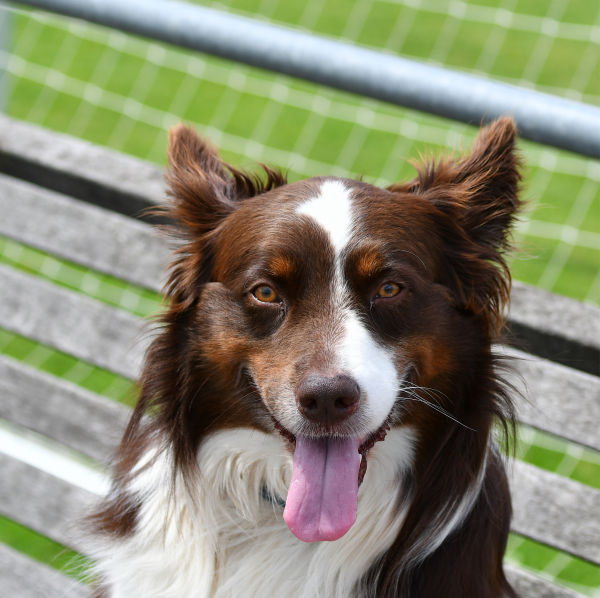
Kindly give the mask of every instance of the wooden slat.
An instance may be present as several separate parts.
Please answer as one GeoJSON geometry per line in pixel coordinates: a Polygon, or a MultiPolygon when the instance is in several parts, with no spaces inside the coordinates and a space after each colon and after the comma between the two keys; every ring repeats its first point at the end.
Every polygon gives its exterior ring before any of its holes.
{"type": "Polygon", "coordinates": [[[509,376],[510,380],[523,395],[515,399],[519,421],[539,429],[600,451],[600,435],[598,431],[598,422],[600,422],[600,378],[595,376],[518,351],[505,349],[504,353],[515,358],[512,362],[514,374],[509,376]]]}
{"type": "Polygon", "coordinates": [[[513,585],[517,592],[517,594],[523,598],[583,598],[583,595],[562,586],[557,585],[534,574],[509,564],[505,564],[505,571],[509,580],[513,585]]]}
{"type": "Polygon", "coordinates": [[[159,292],[166,262],[170,253],[165,240],[149,225],[124,216],[14,178],[0,175],[0,234],[85,266],[123,279],[159,292]]]}
{"type": "Polygon", "coordinates": [[[131,410],[124,406],[94,394],[66,381],[43,373],[0,354],[0,417],[44,435],[102,463],[108,463],[113,455],[131,410]]]}
{"type": "Polygon", "coordinates": [[[0,544],[0,595],[10,598],[87,598],[92,596],[92,589],[85,586],[49,567],[31,559],[5,545],[0,544]]]}
{"type": "Polygon", "coordinates": [[[0,479],[11,482],[0,484],[0,511],[4,516],[14,520],[76,551],[85,553],[85,542],[80,519],[97,499],[95,495],[0,452],[0,479]]]}
{"type": "Polygon", "coordinates": [[[128,215],[137,215],[143,209],[161,202],[164,194],[164,184],[161,169],[153,164],[97,146],[76,138],[50,131],[25,122],[15,120],[0,114],[0,171],[28,181],[128,215]]]}
{"type": "Polygon", "coordinates": [[[509,315],[510,327],[515,345],[521,349],[583,371],[600,376],[600,308],[596,306],[558,295],[518,282],[513,285],[509,315]]]}
{"type": "Polygon", "coordinates": [[[126,312],[106,305],[78,293],[72,292],[41,279],[17,271],[11,268],[0,265],[0,326],[52,346],[94,364],[131,378],[136,378],[139,372],[148,335],[142,336],[142,320],[126,312]]]}
{"type": "Polygon", "coordinates": [[[581,557],[600,566],[600,491],[556,474],[549,472],[519,461],[513,461],[510,478],[514,513],[512,527],[516,532],[559,549],[581,557]]]}

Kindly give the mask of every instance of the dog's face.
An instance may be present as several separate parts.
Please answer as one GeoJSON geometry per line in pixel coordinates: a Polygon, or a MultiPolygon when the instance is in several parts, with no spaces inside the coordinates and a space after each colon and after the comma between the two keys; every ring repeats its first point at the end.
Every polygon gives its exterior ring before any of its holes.
{"type": "Polygon", "coordinates": [[[441,241],[432,238],[433,221],[430,204],[407,193],[395,193],[345,179],[313,179],[287,185],[246,201],[222,223],[214,247],[214,276],[202,293],[202,321],[208,321],[208,336],[215,341],[203,345],[207,358],[230,373],[234,368],[245,367],[272,417],[293,436],[354,436],[362,440],[378,430],[390,417],[400,390],[419,372],[419,384],[430,387],[450,370],[457,337],[465,333],[458,328],[462,319],[453,308],[451,294],[439,281],[441,241]]]}
{"type": "Polygon", "coordinates": [[[175,312],[185,317],[191,364],[199,363],[228,397],[220,408],[230,411],[228,425],[252,425],[285,437],[295,455],[294,475],[287,500],[286,522],[302,540],[335,539],[347,531],[355,514],[356,493],[366,465],[366,453],[375,441],[384,438],[387,427],[409,425],[429,431],[418,439],[426,449],[445,424],[439,410],[468,424],[473,406],[461,404],[456,388],[466,384],[478,367],[478,354],[487,351],[508,289],[501,252],[505,246],[507,230],[515,210],[518,176],[512,151],[515,131],[511,121],[503,120],[482,132],[470,157],[423,168],[415,182],[383,189],[362,182],[333,178],[316,178],[285,185],[279,179],[258,195],[253,183],[235,170],[231,178],[215,154],[187,129],[179,128],[171,137],[171,189],[176,202],[172,214],[186,228],[188,244],[180,250],[169,286],[175,312]]]}

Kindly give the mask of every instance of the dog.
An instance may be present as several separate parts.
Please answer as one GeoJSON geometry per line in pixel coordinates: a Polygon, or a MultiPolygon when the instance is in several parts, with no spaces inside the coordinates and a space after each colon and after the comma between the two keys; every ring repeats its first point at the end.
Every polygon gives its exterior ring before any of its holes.
{"type": "Polygon", "coordinates": [[[414,180],[383,189],[364,182],[332,177],[317,177],[288,184],[282,174],[264,165],[262,175],[244,173],[224,163],[209,144],[181,124],[170,131],[167,214],[178,238],[165,291],[167,306],[146,356],[138,402],[120,445],[110,493],[94,515],[96,572],[102,597],[324,597],[487,598],[516,597],[501,567],[511,518],[510,495],[496,432],[514,426],[512,396],[491,347],[503,328],[503,312],[511,289],[506,257],[512,224],[519,208],[520,160],[515,149],[516,125],[507,117],[481,129],[469,154],[437,161],[421,158],[414,180]]]}

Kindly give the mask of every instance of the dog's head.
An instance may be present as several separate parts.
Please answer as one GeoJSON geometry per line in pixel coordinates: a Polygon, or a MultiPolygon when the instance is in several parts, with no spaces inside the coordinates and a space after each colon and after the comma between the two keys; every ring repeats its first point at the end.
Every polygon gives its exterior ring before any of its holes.
{"type": "Polygon", "coordinates": [[[390,426],[415,426],[422,460],[433,457],[449,426],[462,425],[475,429],[487,428],[491,407],[468,390],[489,373],[490,341],[501,325],[501,311],[509,292],[509,278],[503,255],[508,246],[508,231],[518,205],[517,189],[519,178],[514,150],[515,127],[511,119],[501,119],[481,131],[468,157],[420,165],[416,180],[382,189],[359,181],[327,177],[286,184],[282,176],[266,168],[266,182],[225,165],[214,150],[182,125],[171,131],[169,184],[172,200],[169,215],[177,224],[182,243],[176,253],[167,290],[170,301],[165,330],[151,350],[145,375],[143,408],[158,403],[161,423],[169,430],[181,462],[192,458],[203,436],[223,427],[250,426],[285,437],[294,453],[294,470],[284,517],[294,533],[303,540],[336,539],[345,533],[355,519],[358,486],[365,470],[368,451],[390,426]]]}

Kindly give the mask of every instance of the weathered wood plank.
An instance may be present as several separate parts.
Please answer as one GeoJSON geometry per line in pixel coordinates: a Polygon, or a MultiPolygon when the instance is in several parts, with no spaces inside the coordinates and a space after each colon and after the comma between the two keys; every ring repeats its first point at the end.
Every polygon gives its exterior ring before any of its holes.
{"type": "Polygon", "coordinates": [[[598,517],[600,510],[600,491],[556,474],[549,472],[519,461],[513,461],[510,475],[510,481],[514,513],[512,525],[512,529],[518,533],[583,558],[600,566],[600,521],[598,517]]]}
{"type": "Polygon", "coordinates": [[[140,211],[162,201],[164,185],[161,169],[154,165],[89,143],[79,139],[47,130],[0,114],[0,171],[39,185],[130,216],[137,216],[140,211]]]}
{"type": "Polygon", "coordinates": [[[94,364],[131,378],[136,378],[139,372],[147,338],[141,336],[143,320],[123,311],[106,305],[78,293],[72,292],[41,279],[17,271],[11,268],[0,265],[0,326],[52,346],[94,364]]]}
{"type": "Polygon", "coordinates": [[[541,430],[600,451],[600,435],[597,430],[600,420],[600,378],[514,349],[504,349],[503,353],[513,357],[512,363],[514,372],[507,377],[523,395],[515,398],[519,421],[541,430]]]}
{"type": "Polygon", "coordinates": [[[72,485],[52,475],[0,452],[0,475],[2,480],[10,480],[10,483],[0,484],[0,514],[14,520],[76,551],[85,553],[85,543],[80,522],[86,510],[97,500],[96,496],[81,488],[72,485]]]}
{"type": "Polygon", "coordinates": [[[102,463],[108,463],[113,455],[130,414],[130,410],[124,406],[94,394],[66,381],[34,369],[0,354],[0,417],[32,430],[54,440],[102,463]]]}
{"type": "Polygon", "coordinates": [[[509,325],[515,346],[523,350],[595,375],[600,375],[600,308],[521,283],[515,282],[513,286],[509,316],[509,325]]]}
{"type": "Polygon", "coordinates": [[[509,564],[505,564],[505,571],[509,580],[516,589],[517,594],[523,598],[583,598],[583,595],[565,587],[557,585],[534,574],[509,564]]]}
{"type": "Polygon", "coordinates": [[[155,291],[160,291],[166,262],[170,253],[166,242],[153,227],[122,215],[72,198],[11,177],[0,175],[0,234],[85,266],[117,277],[155,291]]]}
{"type": "Polygon", "coordinates": [[[0,544],[0,578],[2,586],[1,592],[3,596],[13,598],[87,598],[92,596],[92,590],[84,585],[39,562],[35,561],[5,545],[0,544]]]}

